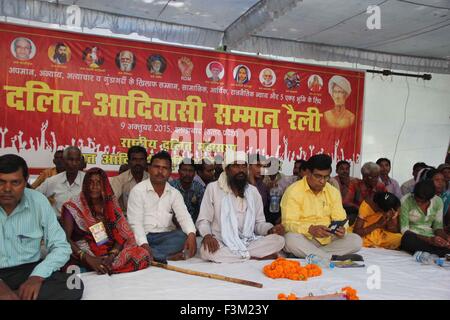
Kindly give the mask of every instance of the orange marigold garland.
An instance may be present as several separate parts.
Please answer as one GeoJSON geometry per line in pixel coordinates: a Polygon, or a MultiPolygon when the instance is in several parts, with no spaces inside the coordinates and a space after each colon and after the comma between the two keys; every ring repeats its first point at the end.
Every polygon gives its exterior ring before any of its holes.
{"type": "Polygon", "coordinates": [[[285,294],[281,293],[278,296],[278,300],[298,300],[298,297],[293,293],[292,293],[287,296],[285,294]]]}
{"type": "MultiPolygon", "coordinates": [[[[359,300],[359,298],[357,295],[357,291],[354,289],[348,286],[341,289],[342,294],[344,295],[347,300],[359,300]]],[[[281,293],[277,295],[278,300],[303,300],[303,298],[299,298],[293,293],[292,293],[287,296],[283,293],[281,293]]],[[[325,295],[327,296],[322,296],[324,300],[328,299],[330,295],[325,295]]]]}
{"type": "Polygon", "coordinates": [[[359,300],[359,297],[357,295],[357,291],[351,287],[349,286],[348,286],[341,289],[342,291],[345,295],[348,301],[349,300],[359,300]]]}
{"type": "Polygon", "coordinates": [[[307,265],[303,268],[298,261],[288,260],[284,258],[279,258],[268,265],[264,266],[263,271],[265,275],[269,277],[274,279],[279,278],[286,278],[292,280],[299,280],[306,281],[310,277],[320,276],[323,272],[319,266],[312,264],[307,265]]]}

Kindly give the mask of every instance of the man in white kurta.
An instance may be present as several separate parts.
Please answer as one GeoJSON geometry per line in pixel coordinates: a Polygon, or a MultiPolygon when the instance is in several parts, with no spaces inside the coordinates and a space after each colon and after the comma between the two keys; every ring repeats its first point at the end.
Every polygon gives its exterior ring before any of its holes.
{"type": "Polygon", "coordinates": [[[238,152],[233,156],[227,155],[224,164],[224,171],[216,182],[210,183],[207,187],[202,202],[196,225],[200,234],[203,238],[200,253],[202,259],[220,263],[245,261],[251,258],[258,259],[276,258],[278,253],[284,246],[284,228],[280,225],[275,226],[266,222],[262,200],[257,188],[249,184],[247,180],[247,165],[245,161],[245,154],[238,152]]]}

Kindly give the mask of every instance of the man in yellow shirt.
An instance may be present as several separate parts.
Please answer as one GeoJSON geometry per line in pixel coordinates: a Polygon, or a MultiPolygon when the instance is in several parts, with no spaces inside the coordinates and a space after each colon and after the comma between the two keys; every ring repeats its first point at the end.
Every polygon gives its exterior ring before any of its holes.
{"type": "Polygon", "coordinates": [[[322,154],[313,156],[307,161],[307,173],[305,177],[291,185],[285,192],[281,201],[282,223],[286,231],[285,238],[286,242],[285,251],[301,258],[311,254],[330,260],[362,260],[361,256],[352,254],[360,249],[362,244],[361,238],[355,234],[346,234],[345,227],[339,227],[333,235],[328,227],[332,221],[342,221],[346,219],[346,214],[343,208],[340,192],[326,181],[330,179],[332,159],[327,155],[322,154]]]}

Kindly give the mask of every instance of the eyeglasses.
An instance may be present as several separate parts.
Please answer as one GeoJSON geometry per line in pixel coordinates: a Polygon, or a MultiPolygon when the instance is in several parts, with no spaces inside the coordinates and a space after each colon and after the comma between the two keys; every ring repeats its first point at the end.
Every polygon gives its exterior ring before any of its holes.
{"type": "Polygon", "coordinates": [[[319,181],[324,180],[326,182],[328,182],[330,179],[331,178],[330,175],[325,176],[318,174],[312,174],[312,175],[315,179],[319,181]]]}

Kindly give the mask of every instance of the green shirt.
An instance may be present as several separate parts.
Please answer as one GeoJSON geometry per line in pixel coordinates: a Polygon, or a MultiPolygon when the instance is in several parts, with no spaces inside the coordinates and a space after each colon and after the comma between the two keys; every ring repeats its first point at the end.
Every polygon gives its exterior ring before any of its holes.
{"type": "Polygon", "coordinates": [[[433,237],[436,230],[443,229],[443,202],[438,196],[434,196],[431,200],[426,215],[417,204],[412,193],[405,195],[402,199],[400,222],[402,234],[409,230],[410,231],[426,237],[433,237]]]}

